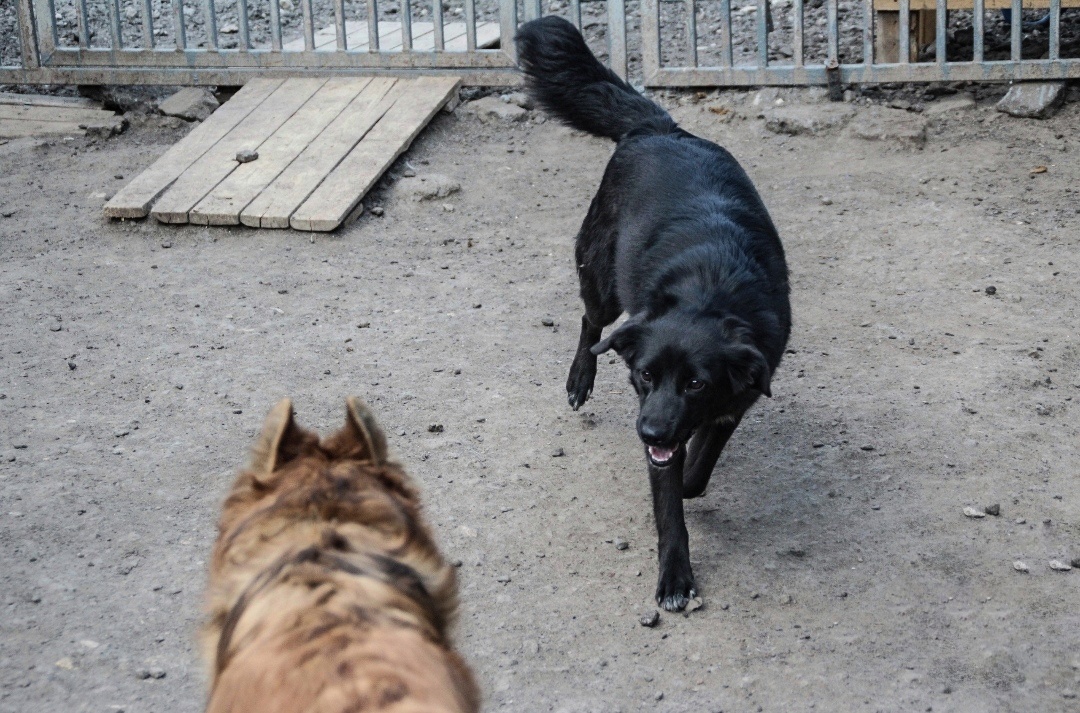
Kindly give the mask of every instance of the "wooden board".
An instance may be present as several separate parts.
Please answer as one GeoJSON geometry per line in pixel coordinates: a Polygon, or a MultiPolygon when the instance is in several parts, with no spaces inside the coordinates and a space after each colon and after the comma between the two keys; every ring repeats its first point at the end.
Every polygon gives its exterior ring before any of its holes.
{"type": "MultiPolygon", "coordinates": [[[[379,21],[379,51],[400,52],[403,47],[402,24],[398,22],[379,21]]],[[[347,49],[366,52],[369,46],[368,22],[347,20],[345,24],[347,49]]],[[[462,22],[444,24],[444,52],[467,52],[466,25],[462,22]]],[[[489,49],[498,46],[501,38],[501,30],[497,22],[478,22],[476,34],[476,45],[478,49],[489,49]]],[[[434,47],[434,22],[412,22],[413,48],[420,51],[432,51],[434,47]]],[[[337,51],[337,28],[333,25],[315,32],[314,45],[316,51],[337,51]]],[[[285,51],[302,51],[306,48],[303,37],[284,44],[285,51]]]]}
{"type": "Polygon", "coordinates": [[[100,103],[88,98],[80,97],[63,97],[48,95],[19,94],[0,92],[0,105],[8,104],[23,105],[80,108],[101,109],[100,103]]]}
{"type": "Polygon", "coordinates": [[[64,107],[29,105],[0,104],[0,120],[24,120],[45,122],[83,123],[88,125],[103,126],[117,123],[121,119],[112,112],[104,110],[78,107],[64,107]]]}
{"type": "Polygon", "coordinates": [[[239,165],[235,159],[237,152],[246,149],[256,150],[269,138],[327,82],[326,78],[300,78],[285,81],[263,102],[258,111],[251,112],[185,170],[154,204],[151,215],[162,223],[188,223],[188,212],[239,165]]]}
{"type": "Polygon", "coordinates": [[[407,149],[418,134],[457,89],[458,80],[438,77],[417,78],[412,89],[395,102],[364,138],[326,178],[315,191],[290,217],[290,226],[297,230],[318,231],[333,231],[347,218],[370,188],[390,165],[407,149]]]}
{"type": "Polygon", "coordinates": [[[72,136],[85,134],[86,128],[113,127],[122,123],[122,118],[85,99],[66,98],[43,95],[25,95],[0,93],[0,138],[18,138],[38,136],[72,136]]]}
{"type": "Polygon", "coordinates": [[[299,156],[302,151],[356,98],[369,83],[369,79],[334,78],[329,80],[258,149],[259,157],[256,161],[239,165],[191,210],[188,217],[191,223],[215,225],[239,225],[241,211],[299,156]]]}
{"type": "Polygon", "coordinates": [[[150,206],[189,167],[245,118],[280,86],[284,80],[278,79],[257,79],[249,82],[227,102],[214,112],[212,119],[202,122],[178,143],[171,148],[150,167],[121,189],[104,207],[105,218],[142,218],[148,215],[150,206]]]}
{"type": "Polygon", "coordinates": [[[0,119],[0,138],[6,139],[25,138],[39,136],[75,136],[85,134],[85,124],[66,122],[45,122],[29,120],[0,119]]]}
{"type": "Polygon", "coordinates": [[[229,225],[326,231],[335,229],[355,213],[364,195],[458,89],[458,77],[377,77],[299,78],[251,82],[106,204],[106,217],[135,218],[150,214],[161,222],[229,225]],[[256,150],[258,158],[242,164],[235,159],[239,150],[256,150]]]}

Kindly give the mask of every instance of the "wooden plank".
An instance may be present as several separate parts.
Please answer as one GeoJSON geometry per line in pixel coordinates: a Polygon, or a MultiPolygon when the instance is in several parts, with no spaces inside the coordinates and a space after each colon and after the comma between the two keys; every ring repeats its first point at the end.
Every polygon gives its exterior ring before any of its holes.
{"type": "Polygon", "coordinates": [[[249,82],[228,101],[216,110],[213,115],[196,127],[148,168],[120,190],[104,207],[105,218],[143,218],[148,214],[150,205],[193,163],[208,151],[278,88],[285,81],[281,79],[256,79],[249,82]]]}
{"type": "Polygon", "coordinates": [[[240,219],[243,224],[253,227],[276,228],[289,228],[289,217],[377,122],[389,108],[412,80],[379,77],[371,80],[369,84],[331,124],[265,189],[241,212],[240,219]]]}
{"type": "MultiPolygon", "coordinates": [[[[899,11],[899,0],[874,0],[874,10],[899,11]]],[[[936,10],[936,0],[910,0],[910,10],[936,10]]],[[[985,0],[984,6],[985,10],[1009,9],[1012,5],[1011,0],[985,0]]],[[[947,9],[974,9],[974,4],[973,0],[947,0],[947,9]]],[[[1022,0],[1022,7],[1026,9],[1039,8],[1048,8],[1051,0],[1022,0]]],[[[1080,7],[1080,0],[1061,0],[1061,8],[1073,8],[1080,7]]]]}
{"type": "Polygon", "coordinates": [[[63,97],[47,95],[20,94],[0,92],[0,105],[8,105],[6,104],[33,106],[64,107],[91,109],[96,108],[101,110],[101,104],[85,97],[63,97]]]}
{"type": "Polygon", "coordinates": [[[197,224],[220,225],[239,225],[241,211],[289,165],[350,103],[372,81],[367,78],[341,78],[329,79],[299,110],[258,148],[259,158],[255,161],[239,165],[189,212],[189,222],[197,224]]]}
{"type": "Polygon", "coordinates": [[[57,122],[94,125],[103,125],[115,123],[121,119],[110,111],[73,107],[55,107],[45,106],[0,104],[0,119],[16,119],[49,122],[57,122]]]}
{"type": "Polygon", "coordinates": [[[364,138],[326,178],[315,191],[290,217],[290,226],[297,230],[328,231],[336,229],[354,209],[366,193],[382,174],[411,144],[414,139],[458,88],[458,78],[424,77],[410,82],[406,94],[399,98],[364,138]]]}
{"type": "Polygon", "coordinates": [[[326,82],[327,78],[300,78],[286,80],[257,109],[253,111],[198,159],[188,167],[154,204],[151,215],[162,223],[186,223],[191,209],[239,165],[235,160],[236,152],[243,149],[257,149],[312,97],[326,82]]]}
{"type": "Polygon", "coordinates": [[[73,136],[85,134],[85,129],[80,127],[78,123],[50,122],[32,120],[12,119],[0,119],[0,138],[6,139],[23,138],[41,136],[73,136]]]}

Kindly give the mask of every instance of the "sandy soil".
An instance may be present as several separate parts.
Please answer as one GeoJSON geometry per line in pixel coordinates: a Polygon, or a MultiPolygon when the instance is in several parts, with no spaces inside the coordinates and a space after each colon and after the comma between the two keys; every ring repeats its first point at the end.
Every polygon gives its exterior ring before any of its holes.
{"type": "Polygon", "coordinates": [[[462,559],[460,646],[478,672],[491,711],[1076,711],[1080,689],[1080,571],[1052,571],[1048,562],[1080,557],[1078,283],[1077,102],[1044,123],[999,117],[989,106],[936,120],[924,150],[839,136],[789,137],[768,133],[743,94],[667,102],[684,125],[729,147],[757,181],[789,249],[796,320],[791,349],[773,383],[775,398],[754,408],[729,446],[706,497],[687,504],[692,556],[705,607],[687,616],[664,614],[654,630],[637,623],[654,606],[655,544],[643,458],[632,427],[636,406],[622,365],[602,361],[594,398],[580,414],[569,411],[562,388],[580,322],[571,242],[612,147],[546,122],[487,126],[463,111],[440,115],[405,158],[417,174],[457,177],[465,188],[444,200],[412,202],[398,181],[370,197],[386,210],[334,235],[103,222],[102,198],[155,159],[183,132],[160,119],[135,120],[129,132],[111,140],[10,141],[0,149],[0,320],[0,711],[201,711],[204,679],[193,642],[217,508],[267,409],[284,394],[294,397],[302,423],[327,431],[340,425],[348,392],[371,400],[391,436],[391,445],[422,486],[430,518],[449,556],[462,559]],[[963,508],[994,505],[1001,516],[964,517],[963,508]],[[729,124],[704,107],[720,102],[737,114],[729,124]]]}

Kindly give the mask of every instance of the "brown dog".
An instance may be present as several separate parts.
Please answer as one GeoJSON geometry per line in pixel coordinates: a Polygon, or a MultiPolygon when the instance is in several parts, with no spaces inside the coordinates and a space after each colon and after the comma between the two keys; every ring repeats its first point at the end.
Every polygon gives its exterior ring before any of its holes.
{"type": "Polygon", "coordinates": [[[208,624],[203,632],[212,681],[207,713],[359,713],[378,710],[399,713],[473,713],[479,709],[479,692],[469,669],[449,645],[448,630],[456,611],[455,571],[442,559],[421,516],[417,493],[400,465],[387,460],[386,438],[362,400],[348,398],[346,427],[325,440],[295,425],[289,399],[279,402],[267,417],[249,468],[241,473],[224,505],[210,571],[208,624]]]}

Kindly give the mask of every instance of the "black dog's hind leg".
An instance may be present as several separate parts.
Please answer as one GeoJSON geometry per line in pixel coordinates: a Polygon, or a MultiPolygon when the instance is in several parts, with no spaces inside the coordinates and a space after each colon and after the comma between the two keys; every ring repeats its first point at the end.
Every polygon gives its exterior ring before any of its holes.
{"type": "Polygon", "coordinates": [[[654,507],[654,513],[658,534],[659,573],[656,594],[656,602],[666,611],[681,611],[696,594],[694,580],[689,557],[688,534],[685,525],[682,499],[683,495],[682,456],[676,456],[680,460],[660,469],[649,462],[649,474],[654,507]]]}
{"type": "Polygon", "coordinates": [[[701,428],[694,436],[689,446],[683,478],[683,499],[698,498],[703,495],[712,475],[714,469],[723,449],[741,420],[741,415],[732,420],[715,422],[701,428]]]}
{"type": "Polygon", "coordinates": [[[614,259],[616,235],[611,217],[605,215],[603,185],[594,200],[577,238],[576,253],[581,295],[585,308],[577,350],[566,383],[569,405],[576,411],[591,396],[596,372],[597,357],[589,349],[600,341],[603,328],[614,322],[622,312],[615,290],[614,259]]]}

